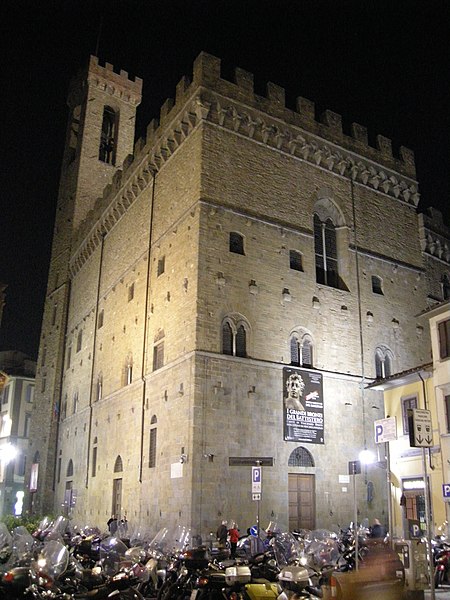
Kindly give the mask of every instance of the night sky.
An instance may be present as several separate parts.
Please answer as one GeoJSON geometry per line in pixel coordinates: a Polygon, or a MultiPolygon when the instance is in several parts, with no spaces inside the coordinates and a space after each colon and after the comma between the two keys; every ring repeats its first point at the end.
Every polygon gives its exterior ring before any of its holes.
{"type": "Polygon", "coordinates": [[[368,127],[371,144],[379,133],[393,140],[394,153],[401,144],[414,150],[421,195],[421,210],[431,205],[445,213],[445,221],[450,224],[450,6],[447,0],[291,0],[203,0],[160,0],[87,1],[3,0],[0,9],[0,30],[2,47],[0,133],[0,201],[1,205],[0,280],[8,284],[7,299],[0,336],[0,349],[19,349],[36,358],[45,291],[67,115],[66,100],[69,80],[97,49],[101,64],[108,62],[144,79],[143,101],[138,111],[138,138],[168,96],[174,97],[176,84],[183,75],[191,75],[193,61],[202,49],[222,59],[222,77],[231,78],[236,65],[255,74],[255,91],[264,96],[267,80],[286,88],[287,106],[294,108],[296,95],[314,100],[319,112],[327,108],[343,115],[345,132],[353,121],[368,127]]]}

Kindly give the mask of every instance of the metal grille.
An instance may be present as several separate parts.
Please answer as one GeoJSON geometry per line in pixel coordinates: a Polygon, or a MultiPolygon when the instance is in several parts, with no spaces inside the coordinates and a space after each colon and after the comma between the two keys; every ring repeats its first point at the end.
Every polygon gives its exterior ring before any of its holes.
{"type": "Polygon", "coordinates": [[[306,448],[302,447],[297,447],[291,454],[288,461],[288,466],[303,467],[314,467],[315,465],[314,460],[310,452],[306,448]]]}

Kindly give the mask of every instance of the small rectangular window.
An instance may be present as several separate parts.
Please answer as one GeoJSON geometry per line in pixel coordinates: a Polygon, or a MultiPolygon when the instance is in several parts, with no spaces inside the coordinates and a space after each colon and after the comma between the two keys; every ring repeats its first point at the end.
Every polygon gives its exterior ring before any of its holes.
{"type": "Polygon", "coordinates": [[[447,359],[450,355],[450,319],[442,322],[438,324],[439,345],[440,351],[440,359],[447,359]]]}
{"type": "Polygon", "coordinates": [[[372,292],[376,294],[383,295],[382,285],[382,281],[380,277],[376,276],[372,276],[371,278],[372,284],[372,292]]]}
{"type": "Polygon", "coordinates": [[[164,362],[164,344],[163,342],[153,347],[155,348],[154,349],[153,358],[153,371],[160,369],[163,366],[164,362]]]}
{"type": "Polygon", "coordinates": [[[31,403],[33,402],[34,394],[34,385],[29,384],[26,388],[26,401],[27,403],[31,403]]]}
{"type": "Polygon", "coordinates": [[[67,357],[66,368],[70,368],[71,364],[71,360],[72,348],[73,347],[69,346],[67,352],[67,357]]]}
{"type": "Polygon", "coordinates": [[[101,309],[98,315],[98,326],[97,324],[98,329],[102,328],[104,323],[104,309],[101,309]]]}
{"type": "Polygon", "coordinates": [[[133,283],[129,285],[128,290],[128,302],[130,302],[134,297],[134,283],[133,283]]]}
{"type": "Polygon", "coordinates": [[[97,447],[95,446],[93,447],[92,460],[92,474],[91,472],[92,477],[95,477],[96,476],[97,458],[97,447]]]}
{"type": "Polygon", "coordinates": [[[245,255],[244,248],[244,240],[243,236],[236,232],[230,232],[229,237],[229,251],[233,253],[242,254],[240,255],[245,255]]]}
{"type": "Polygon", "coordinates": [[[302,264],[302,256],[299,252],[294,250],[290,250],[289,255],[290,265],[290,269],[299,271],[303,271],[302,264]]]}
{"type": "Polygon", "coordinates": [[[77,337],[77,342],[76,351],[77,353],[81,351],[82,345],[82,334],[83,332],[84,331],[80,330],[77,337]]]}
{"type": "Polygon", "coordinates": [[[44,376],[41,381],[41,393],[44,393],[46,389],[46,379],[44,376]]]}
{"type": "Polygon", "coordinates": [[[3,405],[7,405],[9,402],[9,400],[10,386],[6,386],[3,391],[2,396],[2,403],[3,405]]]}
{"type": "Polygon", "coordinates": [[[402,410],[403,432],[404,434],[408,434],[409,432],[408,413],[408,409],[417,409],[417,396],[410,396],[401,399],[402,410]]]}
{"type": "Polygon", "coordinates": [[[29,437],[30,429],[31,418],[31,414],[27,413],[25,414],[24,429],[24,437],[27,438],[29,437]]]}
{"type": "Polygon", "coordinates": [[[158,277],[164,273],[165,271],[165,256],[164,256],[160,258],[159,258],[158,262],[157,271],[157,275],[158,277]]]}
{"type": "Polygon", "coordinates": [[[54,304],[52,312],[52,318],[51,322],[52,326],[55,325],[56,321],[57,313],[57,304],[54,304]]]}

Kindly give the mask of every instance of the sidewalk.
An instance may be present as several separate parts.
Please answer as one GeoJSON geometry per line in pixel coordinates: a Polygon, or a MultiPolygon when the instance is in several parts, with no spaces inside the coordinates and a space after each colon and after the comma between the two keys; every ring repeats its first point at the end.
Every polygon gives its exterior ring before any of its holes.
{"type": "MultiPolygon", "coordinates": [[[[435,590],[435,596],[436,600],[450,600],[450,585],[444,585],[435,590]]],[[[430,590],[426,590],[424,594],[424,596],[425,600],[430,600],[431,598],[431,592],[430,590]]]]}

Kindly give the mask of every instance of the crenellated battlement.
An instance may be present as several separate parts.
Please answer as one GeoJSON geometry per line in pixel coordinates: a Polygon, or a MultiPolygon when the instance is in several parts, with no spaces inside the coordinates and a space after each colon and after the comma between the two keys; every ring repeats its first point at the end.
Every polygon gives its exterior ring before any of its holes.
{"type": "Polygon", "coordinates": [[[411,150],[402,146],[397,157],[393,155],[391,140],[383,135],[376,135],[376,147],[370,146],[367,128],[357,123],[351,123],[350,135],[344,134],[341,115],[327,109],[317,118],[315,103],[303,97],[297,97],[294,111],[285,106],[285,89],[269,81],[266,85],[266,96],[260,96],[254,93],[254,78],[252,74],[238,67],[234,73],[234,81],[229,81],[221,78],[221,60],[202,51],[194,62],[192,83],[185,77],[177,84],[175,102],[171,99],[165,102],[161,110],[160,125],[165,126],[181,107],[194,88],[205,87],[228,99],[243,103],[249,108],[264,112],[269,116],[283,121],[287,125],[298,127],[328,141],[340,145],[345,149],[359,154],[411,178],[415,179],[416,175],[414,155],[411,150]]]}
{"type": "Polygon", "coordinates": [[[89,62],[87,78],[89,83],[103,89],[111,95],[120,97],[121,99],[136,105],[140,103],[142,95],[142,88],[143,82],[141,78],[137,77],[134,80],[130,79],[127,71],[121,69],[119,73],[116,73],[112,64],[106,62],[105,66],[101,66],[97,57],[91,54],[89,62]]]}

